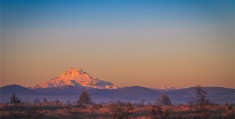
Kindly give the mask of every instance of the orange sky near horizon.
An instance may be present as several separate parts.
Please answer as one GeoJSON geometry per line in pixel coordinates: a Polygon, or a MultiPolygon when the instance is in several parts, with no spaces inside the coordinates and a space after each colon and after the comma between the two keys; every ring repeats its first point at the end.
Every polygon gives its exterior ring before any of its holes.
{"type": "MultiPolygon", "coordinates": [[[[12,36],[6,36],[10,39],[14,39],[17,38],[22,40],[14,44],[6,41],[4,41],[5,45],[15,45],[13,50],[7,47],[6,46],[3,52],[3,79],[0,85],[15,84],[19,84],[25,86],[33,86],[39,83],[45,82],[56,77],[71,67],[83,69],[93,76],[113,83],[118,86],[127,86],[136,85],[157,88],[168,86],[177,87],[190,87],[198,84],[204,86],[211,86],[234,87],[233,56],[233,42],[228,41],[220,41],[221,38],[228,34],[228,32],[222,32],[218,30],[217,33],[212,36],[205,36],[199,35],[205,31],[195,31],[197,27],[193,26],[192,28],[186,28],[182,30],[171,28],[162,33],[148,32],[149,40],[141,40],[147,36],[138,35],[140,31],[129,30],[129,34],[125,31],[117,29],[109,32],[115,36],[100,36],[101,30],[98,35],[94,32],[92,38],[91,36],[87,37],[91,39],[93,38],[100,39],[99,42],[90,43],[93,41],[89,40],[80,42],[72,38],[79,38],[80,34],[73,36],[64,42],[53,42],[57,45],[52,45],[45,44],[49,41],[41,41],[38,39],[47,39],[52,37],[45,35],[47,31],[38,31],[34,32],[26,31],[36,38],[34,40],[27,43],[36,45],[25,46],[24,44],[27,39],[31,38],[31,36],[24,33],[25,32],[18,31],[12,36]],[[135,39],[135,41],[103,40],[101,38],[112,39],[135,39]],[[175,30],[176,34],[169,37],[166,33],[170,30],[175,30]],[[155,37],[160,37],[164,40],[155,41],[155,37]],[[217,42],[211,42],[204,39],[212,39],[217,42]],[[188,34],[191,36],[179,36],[178,35],[188,34]],[[117,37],[117,34],[125,34],[122,36],[117,37]],[[176,40],[173,39],[180,39],[181,43],[176,40]],[[190,34],[192,31],[193,30],[195,34],[190,34]],[[192,38],[190,40],[185,40],[190,37],[192,38]],[[201,40],[192,40],[195,39],[203,39],[201,40]],[[101,45],[105,43],[108,45],[101,45]]],[[[65,36],[61,35],[60,31],[51,31],[49,32],[57,35],[52,39],[65,39],[68,35],[65,36]]],[[[82,39],[87,38],[85,35],[82,39]]],[[[71,34],[71,32],[67,32],[67,34],[71,34]]]]}

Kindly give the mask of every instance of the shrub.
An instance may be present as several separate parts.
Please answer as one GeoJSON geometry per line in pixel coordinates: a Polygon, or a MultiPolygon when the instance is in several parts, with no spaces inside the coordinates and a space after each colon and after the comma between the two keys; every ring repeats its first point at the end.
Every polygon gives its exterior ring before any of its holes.
{"type": "Polygon", "coordinates": [[[169,119],[170,117],[170,110],[169,109],[165,109],[165,110],[161,107],[163,106],[157,105],[152,105],[150,108],[150,117],[153,119],[169,119]]]}
{"type": "Polygon", "coordinates": [[[112,104],[110,108],[112,109],[110,109],[112,113],[112,117],[115,119],[128,119],[128,116],[132,114],[133,107],[131,103],[126,104],[124,103],[119,102],[112,104]]]}

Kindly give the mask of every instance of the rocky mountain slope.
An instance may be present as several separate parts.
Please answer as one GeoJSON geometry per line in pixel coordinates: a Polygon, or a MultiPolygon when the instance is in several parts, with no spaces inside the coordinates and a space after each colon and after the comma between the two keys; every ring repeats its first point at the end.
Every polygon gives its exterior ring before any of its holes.
{"type": "Polygon", "coordinates": [[[85,73],[82,69],[78,70],[73,68],[71,68],[56,78],[50,80],[46,82],[41,84],[37,84],[34,88],[44,88],[59,87],[66,86],[83,87],[91,88],[104,89],[114,89],[118,87],[114,85],[110,82],[98,79],[89,75],[86,71],[85,73]]]}

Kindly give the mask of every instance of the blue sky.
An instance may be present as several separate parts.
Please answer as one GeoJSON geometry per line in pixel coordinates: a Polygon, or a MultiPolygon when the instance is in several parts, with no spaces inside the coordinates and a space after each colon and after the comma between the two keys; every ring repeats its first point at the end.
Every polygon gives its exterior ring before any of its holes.
{"type": "Polygon", "coordinates": [[[85,26],[94,25],[135,25],[154,25],[164,23],[172,23],[172,24],[180,22],[207,23],[226,23],[232,21],[233,7],[233,0],[2,0],[2,18],[3,16],[2,22],[4,26],[20,27],[21,26],[46,26],[55,25],[68,26],[87,25],[85,26]]]}

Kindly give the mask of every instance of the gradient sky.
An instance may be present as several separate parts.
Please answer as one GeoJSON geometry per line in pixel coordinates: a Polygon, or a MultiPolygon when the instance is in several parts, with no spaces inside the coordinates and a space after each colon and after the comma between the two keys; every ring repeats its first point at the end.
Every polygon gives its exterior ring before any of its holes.
{"type": "Polygon", "coordinates": [[[235,87],[234,60],[234,0],[1,0],[1,40],[0,44],[1,58],[1,86],[11,84],[17,84],[25,86],[33,86],[39,83],[45,82],[59,75],[71,67],[83,69],[93,76],[113,83],[119,86],[129,86],[136,85],[157,88],[166,86],[181,87],[188,87],[196,85],[209,86],[235,87]]]}

